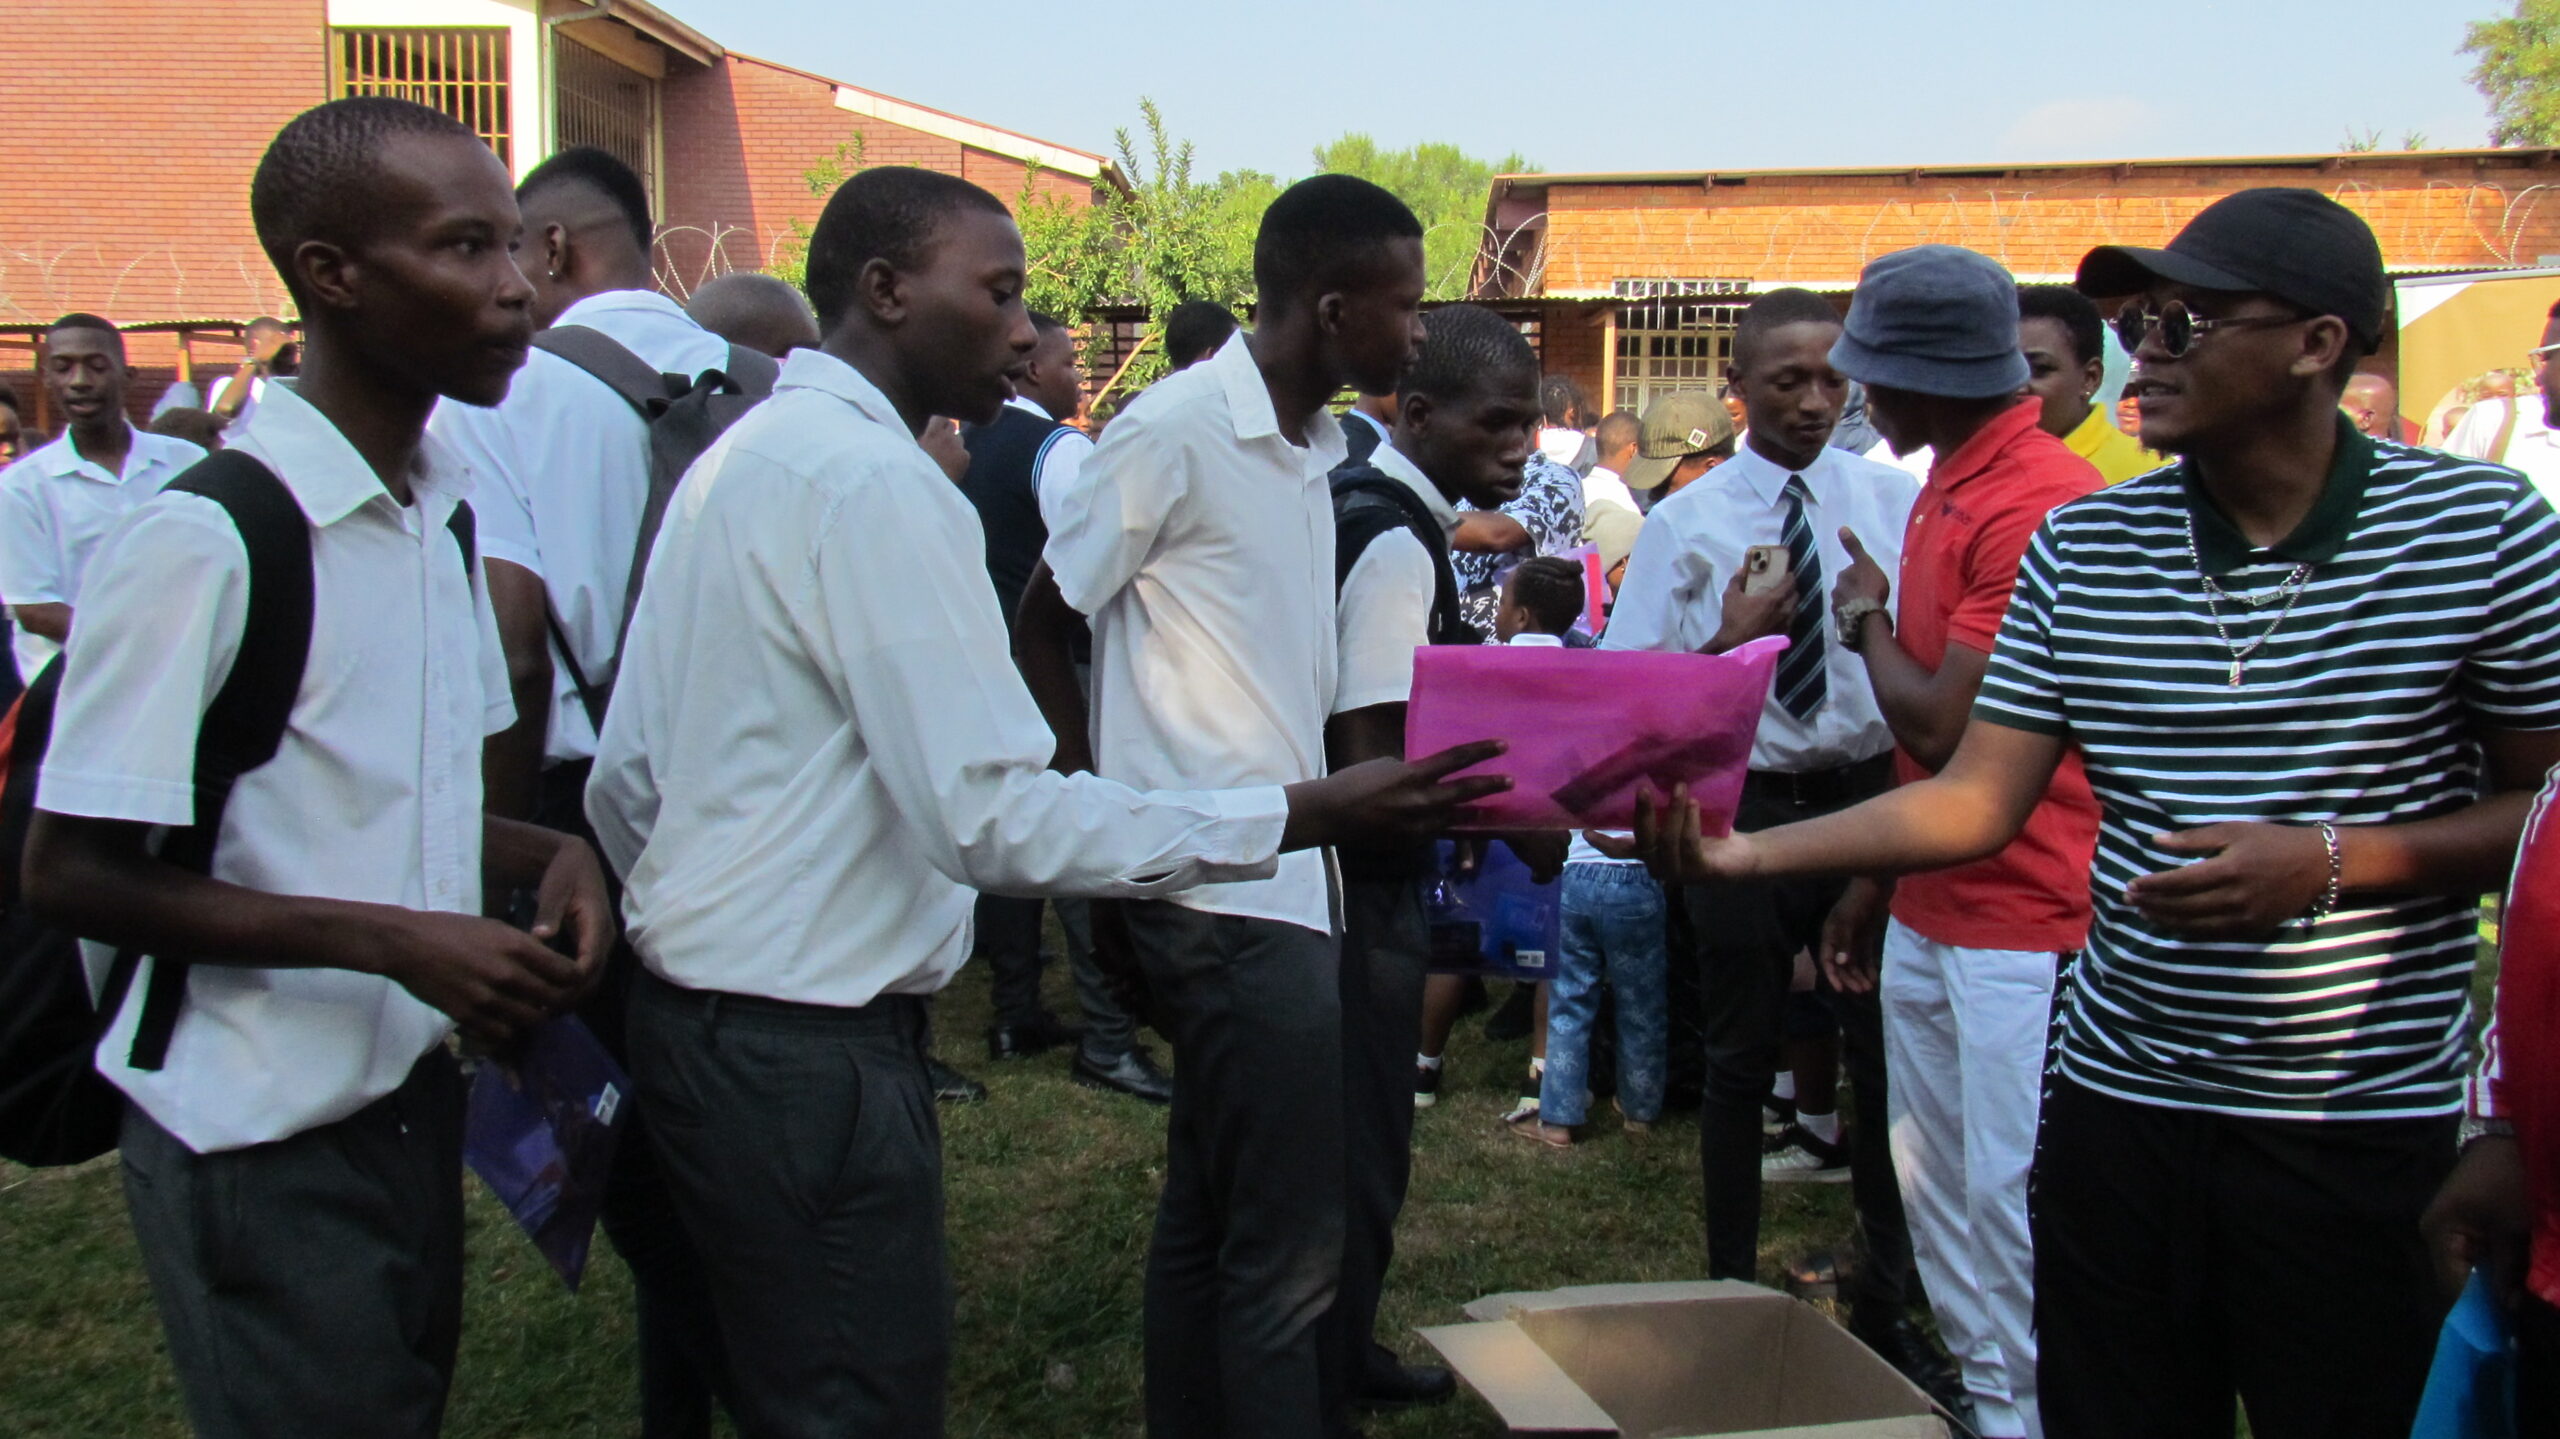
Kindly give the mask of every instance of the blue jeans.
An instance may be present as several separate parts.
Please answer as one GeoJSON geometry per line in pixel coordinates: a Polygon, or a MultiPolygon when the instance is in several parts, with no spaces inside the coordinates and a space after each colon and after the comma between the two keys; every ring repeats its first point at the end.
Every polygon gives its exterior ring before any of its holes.
{"type": "Polygon", "coordinates": [[[1614,991],[1619,1104],[1629,1119],[1650,1124],[1660,1117],[1664,1097],[1667,1039],[1665,900],[1660,887],[1640,864],[1568,863],[1563,873],[1561,958],[1550,984],[1546,1062],[1540,1097],[1541,1118],[1548,1123],[1573,1127],[1586,1120],[1590,1038],[1603,981],[1614,991]]]}

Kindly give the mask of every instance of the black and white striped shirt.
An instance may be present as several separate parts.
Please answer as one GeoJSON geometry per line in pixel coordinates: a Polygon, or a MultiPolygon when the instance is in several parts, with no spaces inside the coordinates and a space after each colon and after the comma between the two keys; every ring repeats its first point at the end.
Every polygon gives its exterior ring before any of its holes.
{"type": "Polygon", "coordinates": [[[2057,1067],[2075,1082],[2132,1101],[2261,1117],[2400,1117],[2456,1113],[2461,1103],[2476,915],[2468,898],[2427,896],[2354,906],[2262,941],[2192,941],[2157,931],[2123,897],[2131,879],[2190,861],[2152,846],[2160,834],[2225,822],[2388,824],[2445,814],[2476,799],[2483,770],[2470,729],[2560,729],[2560,515],[2523,477],[2502,467],[2353,435],[2342,422],[2339,455],[2321,500],[2285,542],[2255,551],[2174,465],[2056,509],[2028,554],[1976,707],[1981,719],[2076,742],[2104,813],[2091,879],[2095,913],[2087,951],[2068,990],[2057,1067]],[[2274,620],[2282,600],[2268,598],[2299,560],[2314,566],[2293,610],[2231,685],[2232,655],[2215,633],[2189,546],[2191,502],[2198,553],[2230,594],[2220,609],[2233,643],[2245,647],[2274,620]]]}

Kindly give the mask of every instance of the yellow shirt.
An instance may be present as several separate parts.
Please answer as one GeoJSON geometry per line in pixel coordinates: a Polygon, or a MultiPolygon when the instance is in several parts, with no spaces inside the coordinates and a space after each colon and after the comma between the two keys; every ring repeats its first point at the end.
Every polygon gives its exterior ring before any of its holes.
{"type": "Polygon", "coordinates": [[[2170,462],[2168,458],[2146,450],[2137,439],[2117,429],[2107,408],[2093,406],[2081,425],[2063,439],[2068,449],[2090,462],[2109,486],[2151,471],[2170,462]]]}

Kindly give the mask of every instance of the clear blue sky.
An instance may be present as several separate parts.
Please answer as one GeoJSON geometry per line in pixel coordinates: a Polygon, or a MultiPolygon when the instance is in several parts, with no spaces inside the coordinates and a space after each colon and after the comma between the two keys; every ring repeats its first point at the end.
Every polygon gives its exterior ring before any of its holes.
{"type": "Polygon", "coordinates": [[[2349,128],[2380,127],[2390,148],[2411,128],[2441,148],[2485,143],[2485,112],[2458,51],[2465,22],[2504,10],[2507,0],[2156,0],[2077,5],[1996,0],[1788,0],[1737,5],[1730,0],[1418,0],[1155,4],[997,0],[895,6],[846,0],[658,0],[662,7],[728,46],[1054,142],[1109,154],[1114,128],[1136,125],[1138,97],[1153,96],[1206,171],[1249,166],[1289,177],[1309,171],[1311,147],[1348,130],[1366,130],[1388,146],[1443,139],[1489,158],[1515,151],[1554,171],[1877,165],[2307,152],[2333,150],[2349,128]]]}

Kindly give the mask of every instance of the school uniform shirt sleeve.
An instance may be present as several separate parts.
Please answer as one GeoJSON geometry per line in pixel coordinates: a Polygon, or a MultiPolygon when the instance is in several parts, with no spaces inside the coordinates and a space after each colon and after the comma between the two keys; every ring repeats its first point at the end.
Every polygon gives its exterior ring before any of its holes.
{"type": "Polygon", "coordinates": [[[203,714],[230,671],[247,617],[247,556],[235,527],[218,505],[195,495],[169,493],[136,509],[112,532],[88,574],[46,760],[39,775],[38,807],[60,815],[180,826],[194,820],[196,747],[203,714]]]}
{"type": "Polygon", "coordinates": [[[544,568],[527,488],[504,408],[471,406],[448,399],[439,403],[430,421],[430,431],[468,465],[474,479],[470,499],[476,520],[478,545],[483,557],[506,561],[542,577],[544,568]]]}
{"type": "Polygon", "coordinates": [[[2461,697],[2471,713],[2494,728],[2524,730],[2560,729],[2560,649],[2552,641],[2560,631],[2560,517],[2540,490],[2519,476],[2514,480],[2514,494],[2500,518],[2495,571],[2488,585],[2488,619],[2478,642],[2462,662],[2461,697]]]}
{"type": "Polygon", "coordinates": [[[1190,471],[1177,426],[1162,423],[1156,416],[1132,412],[1115,420],[1072,477],[1052,488],[1044,484],[1041,499],[1049,536],[1044,552],[1065,601],[1082,614],[1092,616],[1134,576],[1147,557],[1164,522],[1185,491],[1190,471]]]}
{"type": "Polygon", "coordinates": [[[1404,703],[1410,696],[1416,649],[1427,643],[1436,580],[1430,554],[1411,532],[1399,529],[1382,532],[1361,552],[1344,581],[1338,601],[1338,683],[1333,712],[1338,714],[1386,703],[1404,703]]]}
{"type": "Polygon", "coordinates": [[[2061,735],[2068,729],[2050,639],[2059,568],[2054,531],[2049,520],[2039,528],[2018,570],[2016,583],[1975,702],[1974,716],[2007,727],[2045,735],[2061,735]]]}
{"type": "MultiPolygon", "coordinates": [[[[956,883],[999,894],[1149,898],[1207,883],[1267,878],[1274,874],[1289,805],[1279,785],[1227,791],[1142,793],[1096,775],[1052,773],[1053,739],[1012,662],[1002,616],[984,574],[962,499],[917,450],[898,459],[914,475],[886,474],[835,490],[808,527],[806,570],[813,590],[796,609],[808,652],[834,685],[883,784],[930,864],[956,883]],[[889,534],[910,537],[894,566],[851,537],[889,534]],[[918,594],[953,597],[950,603],[916,603],[918,594]]],[[[1115,589],[1120,543],[1104,542],[1097,567],[1077,570],[1087,598],[1115,589]]],[[[1142,479],[1125,486],[1107,477],[1100,482],[1106,508],[1133,502],[1142,479]]]]}
{"type": "Polygon", "coordinates": [[[1714,638],[1714,627],[1720,625],[1722,599],[1714,567],[1696,546],[1688,544],[1659,506],[1637,533],[1601,645],[1604,649],[1695,652],[1714,638]]]}
{"type": "Polygon", "coordinates": [[[1083,465],[1096,449],[1095,442],[1081,431],[1066,429],[1056,432],[1042,450],[1035,482],[1035,495],[1042,511],[1044,524],[1054,528],[1052,496],[1070,493],[1077,484],[1083,465]]]}
{"type": "Polygon", "coordinates": [[[33,467],[22,463],[0,472],[0,602],[11,606],[68,603],[63,580],[60,548],[53,530],[52,517],[40,491],[41,479],[33,467]]]}

